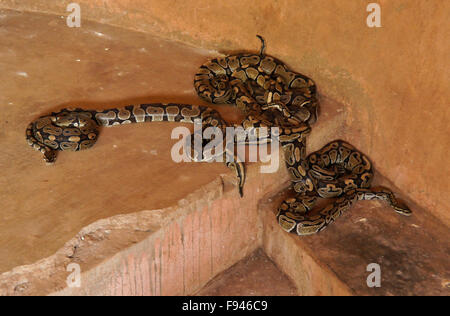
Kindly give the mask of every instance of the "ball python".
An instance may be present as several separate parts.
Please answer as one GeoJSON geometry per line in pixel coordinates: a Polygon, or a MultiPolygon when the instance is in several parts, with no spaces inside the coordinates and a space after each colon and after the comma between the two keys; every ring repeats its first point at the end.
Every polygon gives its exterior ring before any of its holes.
{"type": "Polygon", "coordinates": [[[320,232],[350,208],[355,201],[362,200],[384,200],[399,214],[409,216],[412,212],[408,207],[399,203],[391,190],[383,187],[371,188],[371,182],[374,175],[371,162],[368,157],[343,140],[332,141],[319,150],[310,154],[304,159],[299,151],[305,148],[304,140],[296,144],[290,143],[284,145],[284,151],[288,168],[292,176],[294,189],[298,194],[294,197],[283,201],[278,210],[277,218],[280,225],[286,232],[293,232],[301,236],[314,234],[320,232]],[[313,207],[318,197],[325,198],[337,198],[334,202],[327,205],[315,215],[310,215],[309,212],[313,207]]]}
{"type": "MultiPolygon", "coordinates": [[[[45,162],[51,164],[55,162],[58,151],[78,151],[90,148],[97,142],[100,126],[108,127],[127,124],[159,121],[193,123],[197,119],[201,119],[202,130],[209,127],[218,128],[225,132],[227,124],[216,110],[203,106],[171,103],[167,104],[153,103],[149,104],[132,105],[104,110],[89,110],[78,108],[67,108],[40,117],[29,124],[26,130],[26,140],[32,148],[42,153],[45,162]]],[[[229,161],[223,159],[226,165],[235,172],[238,182],[239,193],[241,194],[245,179],[245,171],[243,163],[236,160],[229,161]]],[[[201,159],[194,145],[194,137],[191,137],[191,150],[188,154],[196,161],[201,159]]],[[[223,152],[216,153],[216,155],[227,155],[225,147],[223,152]]],[[[202,141],[202,147],[206,144],[202,141]]]]}
{"type": "Polygon", "coordinates": [[[387,201],[398,214],[409,216],[411,212],[408,207],[400,205],[392,192],[386,188],[369,189],[373,175],[372,164],[366,156],[344,141],[333,141],[318,151],[306,156],[306,138],[317,119],[319,106],[316,85],[310,78],[290,70],[280,60],[264,55],[265,43],[263,38],[257,35],[262,44],[259,54],[237,54],[213,59],[201,66],[194,80],[194,85],[199,97],[208,102],[218,104],[230,103],[235,105],[245,113],[246,117],[238,126],[248,129],[263,127],[278,127],[280,131],[278,139],[282,146],[286,166],[291,176],[293,189],[298,194],[294,197],[283,201],[278,210],[277,219],[280,226],[288,232],[294,232],[301,236],[317,233],[325,228],[337,218],[357,200],[365,200],[378,199],[387,201]],[[318,197],[327,198],[337,197],[336,201],[323,208],[317,216],[308,214],[314,205],[318,197]]]}
{"type": "MultiPolygon", "coordinates": [[[[278,138],[283,147],[286,165],[292,176],[293,187],[298,196],[286,200],[281,204],[277,217],[279,223],[283,229],[302,235],[317,233],[333,221],[356,200],[377,198],[387,200],[399,214],[410,215],[409,209],[400,207],[391,191],[384,189],[377,191],[369,190],[370,181],[373,175],[370,162],[366,157],[345,142],[333,142],[321,150],[306,157],[306,138],[317,119],[319,107],[316,85],[310,78],[290,70],[280,61],[264,54],[265,44],[263,37],[258,36],[262,43],[259,54],[239,54],[213,59],[201,66],[194,79],[194,86],[199,96],[205,101],[216,104],[234,104],[245,113],[245,120],[233,126],[247,129],[278,127],[280,132],[278,138]],[[307,214],[318,197],[339,197],[336,201],[323,209],[319,215],[311,216],[307,214]],[[335,153],[351,149],[352,153],[344,158],[335,153]],[[337,145],[339,149],[330,149],[337,145]],[[364,169],[365,173],[357,173],[364,169]]],[[[218,112],[208,107],[183,104],[165,104],[156,103],[129,106],[104,110],[65,109],[41,117],[29,124],[26,131],[26,138],[29,145],[43,154],[44,160],[48,163],[54,163],[57,151],[77,151],[92,147],[97,140],[100,126],[112,126],[125,124],[158,121],[186,122],[191,123],[198,118],[202,120],[202,129],[209,127],[217,127],[224,131],[228,124],[220,116],[218,112]]],[[[238,181],[239,192],[242,197],[245,178],[244,164],[235,160],[230,162],[225,160],[226,165],[234,171],[238,181]]]]}
{"type": "Polygon", "coordinates": [[[233,104],[245,113],[246,117],[238,126],[248,129],[262,127],[278,127],[283,129],[283,136],[291,139],[298,138],[305,130],[309,130],[309,125],[316,122],[318,114],[318,101],[316,95],[316,85],[311,79],[302,74],[291,71],[280,61],[264,54],[265,42],[263,38],[258,36],[262,43],[259,54],[238,54],[213,59],[202,65],[194,78],[194,86],[199,96],[207,102],[217,104],[233,104]]]}

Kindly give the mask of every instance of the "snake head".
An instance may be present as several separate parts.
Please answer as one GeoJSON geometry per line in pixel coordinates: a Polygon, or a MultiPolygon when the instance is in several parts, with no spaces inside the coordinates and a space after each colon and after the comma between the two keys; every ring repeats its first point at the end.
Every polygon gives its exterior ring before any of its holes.
{"type": "Polygon", "coordinates": [[[48,149],[43,153],[43,157],[44,161],[48,164],[53,164],[55,162],[57,153],[55,150],[48,149]]]}
{"type": "Polygon", "coordinates": [[[302,203],[298,202],[294,202],[289,204],[289,209],[295,214],[299,214],[304,215],[308,210],[302,203]]]}
{"type": "Polygon", "coordinates": [[[229,79],[228,77],[223,75],[219,75],[219,76],[211,78],[210,80],[211,86],[218,90],[222,91],[228,89],[229,87],[229,79]]]}
{"type": "Polygon", "coordinates": [[[56,113],[52,118],[53,123],[57,126],[61,127],[65,127],[78,128],[86,127],[92,124],[93,121],[90,117],[89,113],[77,112],[69,112],[61,111],[63,112],[56,113]]]}
{"type": "Polygon", "coordinates": [[[60,127],[78,127],[80,123],[79,120],[79,116],[78,118],[75,114],[69,113],[65,113],[57,115],[54,118],[54,124],[60,127]]]}
{"type": "Polygon", "coordinates": [[[228,103],[232,95],[232,91],[233,91],[231,87],[229,78],[228,77],[223,75],[219,75],[210,79],[210,86],[212,87],[212,91],[210,91],[210,92],[212,96],[213,97],[212,102],[217,104],[224,103],[228,103]]]}
{"type": "Polygon", "coordinates": [[[300,193],[300,194],[310,192],[314,190],[314,186],[311,180],[312,179],[310,179],[306,177],[301,177],[303,178],[296,179],[296,180],[293,187],[295,192],[300,193]]]}

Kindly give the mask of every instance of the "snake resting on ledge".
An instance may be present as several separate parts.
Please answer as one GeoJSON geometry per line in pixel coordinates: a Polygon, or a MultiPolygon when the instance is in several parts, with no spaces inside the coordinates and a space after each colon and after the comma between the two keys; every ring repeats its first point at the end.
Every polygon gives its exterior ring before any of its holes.
{"type": "MultiPolygon", "coordinates": [[[[285,163],[291,177],[292,185],[296,195],[282,202],[276,217],[280,226],[286,231],[295,233],[302,236],[317,233],[333,222],[357,200],[384,200],[399,214],[409,216],[411,211],[397,201],[392,191],[386,188],[371,188],[371,182],[374,174],[370,160],[362,153],[349,144],[340,140],[332,141],[316,152],[306,155],[306,139],[319,114],[319,106],[316,85],[310,78],[290,70],[280,61],[264,54],[265,43],[262,37],[258,36],[263,44],[258,54],[243,53],[213,59],[201,66],[194,79],[194,86],[199,96],[208,102],[216,104],[233,104],[245,113],[245,119],[239,124],[233,126],[251,129],[278,127],[279,131],[278,139],[283,149],[285,163]],[[318,197],[337,199],[314,214],[309,214],[318,197]]],[[[194,123],[194,119],[202,119],[202,130],[209,127],[220,128],[224,133],[229,124],[223,120],[217,111],[209,107],[175,103],[167,104],[156,103],[150,104],[133,105],[105,110],[64,109],[41,117],[29,124],[26,130],[26,138],[29,145],[42,153],[45,161],[52,164],[55,160],[57,151],[77,151],[92,147],[98,138],[100,126],[112,126],[125,124],[158,121],[194,123]]],[[[245,171],[244,164],[236,159],[225,164],[235,172],[241,197],[245,179],[245,171]]],[[[261,143],[274,140],[260,138],[261,143]]],[[[217,154],[225,155],[225,151],[217,154]]]]}

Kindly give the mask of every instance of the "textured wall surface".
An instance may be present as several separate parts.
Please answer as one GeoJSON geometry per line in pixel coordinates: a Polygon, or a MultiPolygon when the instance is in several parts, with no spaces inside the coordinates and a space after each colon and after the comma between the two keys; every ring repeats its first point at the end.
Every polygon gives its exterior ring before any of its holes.
{"type": "MultiPolygon", "coordinates": [[[[379,172],[389,178],[406,194],[449,224],[450,197],[447,193],[449,189],[450,166],[447,162],[450,145],[450,138],[448,130],[450,93],[448,88],[449,78],[449,26],[448,22],[449,2],[437,0],[428,1],[418,0],[378,1],[381,7],[381,28],[369,28],[366,24],[368,1],[298,0],[286,0],[282,1],[262,0],[256,5],[249,1],[220,1],[196,0],[192,1],[110,0],[79,0],[84,18],[144,31],[197,46],[223,51],[256,50],[260,44],[254,34],[262,34],[268,42],[267,53],[277,56],[296,70],[303,72],[316,80],[321,93],[345,105],[347,129],[344,138],[353,143],[372,158],[379,172]]],[[[49,12],[66,15],[65,7],[70,1],[44,1],[2,0],[0,5],[4,7],[49,12]]]]}

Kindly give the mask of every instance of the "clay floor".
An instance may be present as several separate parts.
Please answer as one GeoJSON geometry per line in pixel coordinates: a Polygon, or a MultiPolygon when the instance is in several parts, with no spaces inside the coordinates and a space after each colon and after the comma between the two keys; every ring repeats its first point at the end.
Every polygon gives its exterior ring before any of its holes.
{"type": "Polygon", "coordinates": [[[248,256],[217,276],[201,289],[196,295],[203,296],[290,296],[298,294],[295,286],[291,280],[283,273],[279,270],[270,258],[260,249],[248,256]]]}
{"type": "MultiPolygon", "coordinates": [[[[136,103],[171,102],[203,104],[196,95],[193,86],[193,76],[198,68],[213,52],[192,48],[139,33],[94,23],[86,22],[81,29],[66,27],[66,21],[58,16],[0,11],[0,114],[0,143],[4,145],[0,154],[0,164],[3,170],[0,180],[0,241],[0,273],[19,265],[28,264],[52,254],[83,227],[99,219],[118,214],[130,213],[148,208],[157,209],[169,206],[228,170],[224,165],[203,163],[173,163],[169,151],[176,140],[171,140],[172,124],[135,125],[104,129],[95,149],[73,154],[60,154],[54,166],[46,166],[40,154],[26,144],[24,135],[27,124],[41,115],[71,105],[92,109],[122,106],[136,103]]],[[[224,115],[228,120],[236,119],[239,114],[229,108],[224,115]]]]}

